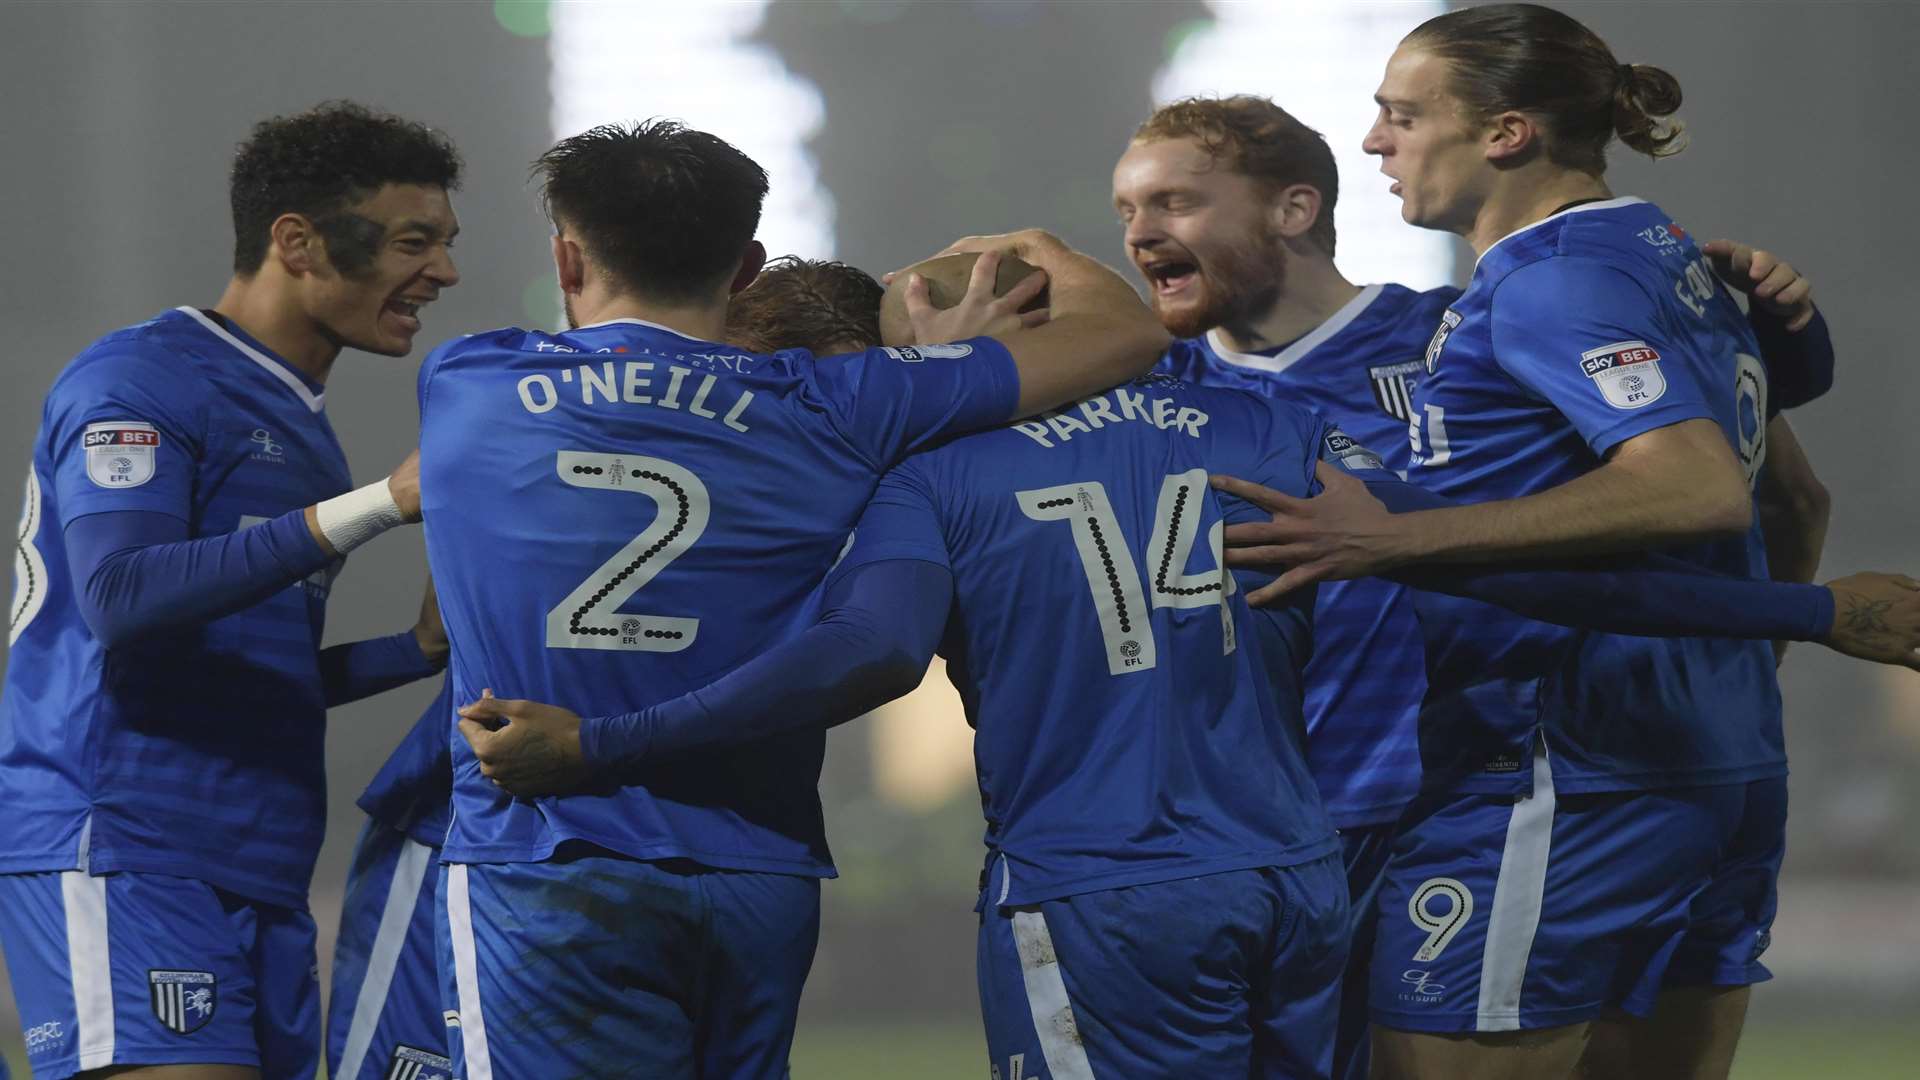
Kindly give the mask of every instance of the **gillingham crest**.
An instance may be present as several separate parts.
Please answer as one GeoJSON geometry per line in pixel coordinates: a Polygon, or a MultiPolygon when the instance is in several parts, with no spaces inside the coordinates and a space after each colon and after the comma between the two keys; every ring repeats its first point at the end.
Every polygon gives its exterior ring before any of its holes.
{"type": "Polygon", "coordinates": [[[179,970],[149,970],[149,979],[152,1010],[156,1018],[169,1030],[182,1035],[188,1035],[204,1027],[214,1014],[217,1002],[217,981],[211,972],[179,970]]]}

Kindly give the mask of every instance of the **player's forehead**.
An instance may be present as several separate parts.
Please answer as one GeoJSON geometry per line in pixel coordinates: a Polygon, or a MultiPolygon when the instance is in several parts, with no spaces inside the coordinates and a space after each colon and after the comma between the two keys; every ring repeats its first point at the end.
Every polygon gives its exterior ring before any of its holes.
{"type": "Polygon", "coordinates": [[[1445,60],[1425,50],[1403,44],[1390,57],[1374,97],[1377,104],[1404,110],[1428,109],[1440,104],[1448,95],[1448,65],[1445,60]]]}
{"type": "Polygon", "coordinates": [[[1138,202],[1169,190],[1216,186],[1234,175],[1229,162],[1219,160],[1196,136],[1179,136],[1132,141],[1116,164],[1113,176],[1113,197],[1116,202],[1138,202]]]}
{"type": "Polygon", "coordinates": [[[459,223],[447,191],[437,185],[405,184],[385,184],[347,208],[359,216],[382,224],[389,235],[405,231],[417,231],[433,237],[450,238],[459,232],[459,223]]]}

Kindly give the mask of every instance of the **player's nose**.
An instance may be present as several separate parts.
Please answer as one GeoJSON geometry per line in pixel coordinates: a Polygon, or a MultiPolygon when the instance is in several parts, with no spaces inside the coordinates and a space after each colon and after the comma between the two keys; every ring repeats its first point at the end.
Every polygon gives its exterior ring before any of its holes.
{"type": "Polygon", "coordinates": [[[442,288],[447,288],[457,284],[461,278],[450,249],[442,247],[434,259],[428,266],[425,273],[442,288]]]}

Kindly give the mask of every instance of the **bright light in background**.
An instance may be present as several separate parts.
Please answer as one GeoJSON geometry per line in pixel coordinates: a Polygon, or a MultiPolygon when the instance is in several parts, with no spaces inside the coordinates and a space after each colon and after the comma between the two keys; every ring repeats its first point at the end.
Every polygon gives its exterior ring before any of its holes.
{"type": "Polygon", "coordinates": [[[834,207],[805,144],[825,123],[824,99],[814,83],[792,73],[772,49],[746,41],[764,21],[767,0],[557,3],[548,8],[553,103],[552,124],[557,138],[572,135],[599,124],[668,116],[722,137],[759,162],[771,179],[758,236],[772,255],[793,254],[826,259],[834,254],[834,207]]]}
{"type": "Polygon", "coordinates": [[[936,658],[917,690],[883,707],[862,722],[870,725],[876,794],[892,805],[923,813],[939,808],[955,791],[974,788],[973,729],[967,724],[962,704],[947,675],[944,661],[936,658]]]}
{"type": "Polygon", "coordinates": [[[1151,90],[1156,104],[1192,95],[1222,96],[1243,93],[1265,96],[1326,137],[1333,151],[1341,182],[1336,211],[1338,267],[1356,283],[1395,282],[1421,290],[1452,282],[1454,249],[1450,235],[1407,226],[1400,217],[1400,200],[1390,194],[1376,158],[1364,154],[1359,146],[1377,111],[1372,99],[1387,60],[1400,39],[1420,22],[1444,12],[1445,4],[1436,0],[1388,4],[1357,4],[1324,0],[1248,3],[1208,0],[1214,21],[1193,26],[1174,43],[1168,63],[1157,73],[1151,90]]]}

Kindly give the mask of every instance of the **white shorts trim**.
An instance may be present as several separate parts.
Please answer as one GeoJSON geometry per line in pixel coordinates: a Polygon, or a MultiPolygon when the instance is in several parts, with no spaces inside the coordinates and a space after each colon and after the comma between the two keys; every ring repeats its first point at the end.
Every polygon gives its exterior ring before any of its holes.
{"type": "Polygon", "coordinates": [[[1012,930],[1036,1034],[1052,1080],[1093,1080],[1094,1075],[1084,1048],[1065,987],[1060,965],[1043,914],[1035,909],[1012,912],[1012,930]]]}
{"type": "MultiPolygon", "coordinates": [[[[403,838],[355,1006],[337,1074],[344,1080],[353,1080],[359,1076],[386,1003],[395,970],[408,934],[433,850],[409,838],[403,838]]],[[[384,829],[389,826],[373,821],[368,828],[384,829]]]]}
{"type": "Polygon", "coordinates": [[[77,1066],[80,1072],[112,1066],[115,1049],[115,1019],[107,918],[106,878],[79,871],[67,871],[59,873],[66,926],[70,982],[74,999],[76,1023],[77,1066]]]}
{"type": "Polygon", "coordinates": [[[1533,793],[1516,801],[1509,823],[1489,917],[1477,1007],[1476,1030],[1483,1032],[1520,1030],[1520,1002],[1527,965],[1541,915],[1556,799],[1545,736],[1536,736],[1533,760],[1533,793]]]}
{"type": "Polygon", "coordinates": [[[477,961],[470,909],[468,867],[463,864],[449,864],[445,898],[455,972],[460,1032],[464,1056],[465,1080],[493,1080],[477,978],[477,961]]]}

